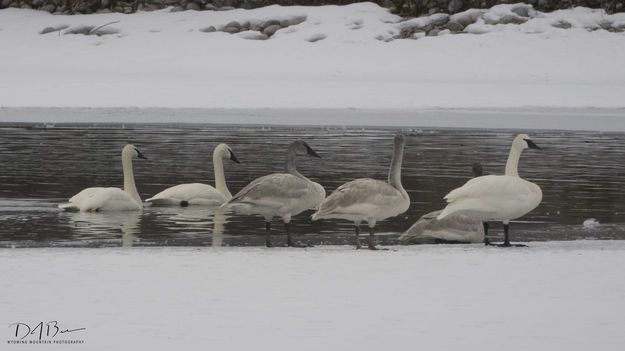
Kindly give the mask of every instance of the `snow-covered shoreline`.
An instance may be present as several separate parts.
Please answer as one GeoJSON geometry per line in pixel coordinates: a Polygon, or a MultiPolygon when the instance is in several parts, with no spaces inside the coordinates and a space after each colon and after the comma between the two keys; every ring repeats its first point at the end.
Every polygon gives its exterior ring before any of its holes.
{"type": "MultiPolygon", "coordinates": [[[[505,250],[478,245],[393,247],[394,251],[375,252],[357,251],[348,246],[318,247],[304,250],[284,248],[168,248],[96,249],[0,249],[0,272],[5,283],[0,299],[0,318],[2,323],[56,320],[68,328],[88,328],[71,336],[86,340],[79,348],[86,350],[139,347],[154,350],[166,350],[176,346],[188,349],[248,350],[252,348],[262,350],[377,350],[384,348],[406,350],[422,347],[432,350],[523,350],[534,349],[573,350],[619,350],[623,348],[622,327],[625,323],[622,270],[625,260],[625,241],[574,241],[562,242],[530,243],[530,247],[505,250]]],[[[6,331],[1,342],[9,339],[6,331]]]]}
{"type": "Polygon", "coordinates": [[[240,125],[275,125],[343,127],[436,128],[486,128],[490,129],[549,130],[597,131],[608,132],[625,132],[625,109],[579,108],[539,108],[525,107],[521,108],[403,109],[329,109],[273,108],[253,109],[249,108],[227,109],[185,108],[135,108],[27,107],[0,107],[0,123],[43,123],[49,128],[62,124],[86,124],[90,126],[108,124],[120,124],[124,125],[153,123],[166,124],[217,124],[240,125]]]}
{"type": "Polygon", "coordinates": [[[519,25],[476,23],[466,28],[487,34],[449,34],[410,40],[383,41],[399,33],[399,18],[370,2],[345,6],[287,7],[272,6],[253,10],[164,12],[147,12],[130,15],[114,14],[63,16],[28,10],[7,9],[0,11],[0,47],[5,48],[0,73],[0,107],[154,107],[189,108],[349,108],[372,109],[563,107],[572,108],[624,108],[625,74],[622,63],[625,59],[625,33],[610,32],[597,27],[605,16],[594,10],[577,8],[542,15],[519,25]],[[227,21],[291,17],[306,16],[306,21],[280,30],[268,40],[247,40],[236,34],[201,32],[202,27],[226,25],[227,21]],[[108,35],[66,35],[59,32],[39,34],[45,27],[97,25],[120,21],[107,27],[119,33],[108,35]],[[554,25],[565,19],[574,27],[565,30],[554,25]],[[310,42],[311,37],[326,39],[310,42]]]}

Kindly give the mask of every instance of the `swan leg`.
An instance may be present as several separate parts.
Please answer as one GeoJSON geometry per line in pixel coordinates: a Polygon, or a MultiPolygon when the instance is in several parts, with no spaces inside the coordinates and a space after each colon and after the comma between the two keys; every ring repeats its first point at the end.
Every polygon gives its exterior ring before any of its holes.
{"type": "Polygon", "coordinates": [[[287,222],[285,222],[284,225],[287,236],[287,246],[291,247],[295,246],[295,245],[292,240],[292,236],[291,238],[289,223],[287,222]]]}
{"type": "Polygon", "coordinates": [[[489,223],[487,222],[483,222],[484,234],[484,244],[487,246],[491,245],[490,241],[489,240],[488,235],[489,223]]]}
{"type": "Polygon", "coordinates": [[[376,241],[374,233],[374,229],[373,227],[369,227],[369,231],[368,242],[368,248],[371,250],[378,250],[378,248],[376,246],[376,241]]]}
{"type": "Polygon", "coordinates": [[[511,245],[509,239],[509,225],[510,224],[506,223],[502,226],[504,226],[504,242],[502,245],[502,247],[510,247],[511,245]]]}
{"type": "Polygon", "coordinates": [[[310,245],[306,245],[299,243],[295,243],[292,239],[290,231],[290,227],[289,223],[291,222],[285,222],[284,224],[287,235],[287,246],[292,247],[296,247],[301,248],[310,247],[310,245]]]}
{"type": "Polygon", "coordinates": [[[270,235],[271,225],[269,221],[267,221],[265,222],[266,236],[266,247],[272,247],[273,245],[272,246],[270,235]]]}
{"type": "Polygon", "coordinates": [[[502,247],[513,247],[511,246],[520,247],[527,247],[527,245],[521,244],[516,244],[512,245],[509,240],[509,223],[504,223],[504,243],[500,245],[497,246],[502,247]]]}
{"type": "Polygon", "coordinates": [[[355,233],[356,249],[361,249],[360,238],[360,229],[359,224],[355,224],[355,233]]]}

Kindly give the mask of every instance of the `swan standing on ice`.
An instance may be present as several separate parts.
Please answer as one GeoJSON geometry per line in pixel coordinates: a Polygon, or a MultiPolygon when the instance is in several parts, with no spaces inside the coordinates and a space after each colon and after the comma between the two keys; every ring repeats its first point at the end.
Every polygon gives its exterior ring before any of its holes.
{"type": "MultiPolygon", "coordinates": [[[[400,241],[407,244],[448,243],[480,243],[484,242],[484,229],[481,221],[467,217],[463,215],[449,216],[441,220],[437,220],[437,218],[443,210],[438,210],[426,214],[420,217],[418,221],[399,237],[400,241]]],[[[473,177],[479,177],[483,175],[482,165],[479,163],[473,163],[473,177]]]]}
{"type": "Polygon", "coordinates": [[[215,187],[205,184],[198,183],[182,184],[177,185],[164,190],[145,201],[157,205],[178,205],[184,207],[191,205],[219,206],[232,198],[231,194],[227,187],[224,174],[223,159],[229,159],[236,163],[240,163],[232,151],[227,145],[222,143],[215,148],[213,154],[213,160],[215,179],[215,187]]]}
{"type": "Polygon", "coordinates": [[[461,187],[454,190],[445,196],[448,205],[436,219],[440,220],[452,215],[463,215],[483,222],[485,237],[484,243],[489,246],[488,233],[488,221],[502,221],[504,226],[504,242],[501,247],[510,247],[509,234],[509,221],[523,216],[538,206],[542,199],[542,192],[539,186],[519,177],[518,172],[518,163],[522,151],[527,148],[540,149],[526,134],[519,134],[513,141],[509,156],[506,164],[505,175],[500,176],[494,175],[489,175],[471,179],[461,187]]]}
{"type": "Polygon", "coordinates": [[[397,135],[394,139],[394,149],[387,182],[366,178],[357,179],[342,185],[338,188],[327,198],[323,202],[317,212],[313,214],[312,219],[317,220],[323,218],[336,218],[354,221],[356,236],[356,247],[360,249],[360,225],[361,221],[367,221],[369,227],[368,248],[374,250],[376,249],[374,230],[376,222],[401,214],[409,208],[410,199],[401,182],[401,169],[405,139],[403,135],[397,135]]]}
{"type": "Polygon", "coordinates": [[[147,159],[133,144],[127,144],[122,151],[122,162],[124,181],[124,189],[109,187],[92,187],[83,190],[69,199],[69,203],[61,204],[58,207],[65,210],[73,211],[119,211],[142,210],[142,204],[141,199],[137,191],[134,179],[132,164],[132,158],[137,157],[143,159],[147,159]]]}
{"type": "Polygon", "coordinates": [[[293,242],[290,234],[289,225],[291,217],[309,209],[316,209],[325,197],[325,190],[321,185],[310,180],[297,171],[295,164],[296,153],[305,153],[313,157],[321,158],[308,144],[300,140],[296,140],[289,145],[285,165],[286,173],[275,173],[255,179],[221,207],[233,210],[236,214],[255,215],[260,215],[265,218],[266,226],[266,246],[271,248],[270,231],[270,222],[273,217],[281,217],[284,223],[287,236],[287,246],[301,246],[293,242]]]}

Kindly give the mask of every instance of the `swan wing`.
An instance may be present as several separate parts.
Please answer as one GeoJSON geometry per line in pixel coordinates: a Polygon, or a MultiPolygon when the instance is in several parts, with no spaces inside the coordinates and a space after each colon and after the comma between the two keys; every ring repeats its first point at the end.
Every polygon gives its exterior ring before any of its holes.
{"type": "Polygon", "coordinates": [[[470,180],[461,187],[453,190],[444,197],[449,203],[462,199],[471,198],[476,198],[503,197],[512,195],[515,196],[529,195],[532,191],[527,185],[528,182],[518,177],[508,176],[486,175],[488,176],[477,177],[470,180]]]}
{"type": "Polygon", "coordinates": [[[262,214],[268,216],[272,215],[285,214],[295,215],[307,209],[316,208],[321,202],[325,195],[325,191],[318,191],[321,186],[306,179],[286,173],[275,173],[257,179],[253,181],[244,188],[223,206],[233,209],[237,212],[251,214],[262,214]]]}
{"type": "Polygon", "coordinates": [[[92,196],[94,194],[106,188],[102,187],[92,187],[84,189],[69,199],[69,202],[77,204],[92,196]]]}
{"type": "Polygon", "coordinates": [[[387,183],[379,180],[365,178],[361,178],[349,182],[342,185],[333,192],[324,200],[319,209],[313,216],[313,219],[323,218],[325,216],[336,213],[342,213],[346,214],[353,213],[364,213],[369,212],[374,213],[379,207],[391,206],[397,202],[397,197],[401,195],[398,190],[387,183]]]}
{"type": "Polygon", "coordinates": [[[113,211],[136,210],[141,209],[141,204],[139,204],[127,193],[121,189],[112,187],[110,188],[92,188],[86,189],[69,200],[81,211],[113,211]]]}
{"type": "Polygon", "coordinates": [[[253,181],[236,194],[228,203],[238,203],[263,201],[267,199],[296,199],[306,195],[309,189],[307,182],[299,177],[286,173],[276,173],[258,178],[253,181]]]}
{"type": "Polygon", "coordinates": [[[106,188],[100,187],[91,187],[82,190],[78,193],[70,198],[67,203],[58,204],[58,208],[68,211],[80,211],[80,204],[86,199],[90,197],[95,193],[106,188]]]}
{"type": "Polygon", "coordinates": [[[470,217],[486,219],[511,219],[518,218],[519,213],[525,213],[534,208],[541,201],[536,202],[536,193],[534,190],[534,184],[514,176],[503,176],[489,175],[472,179],[460,188],[455,189],[445,196],[448,205],[437,218],[440,220],[454,213],[470,215],[470,217]],[[528,207],[532,208],[525,210],[528,207]]]}
{"type": "Polygon", "coordinates": [[[172,204],[179,205],[183,200],[191,204],[211,204],[218,205],[223,203],[227,200],[225,196],[212,186],[210,185],[198,183],[190,183],[188,184],[181,184],[165,189],[151,198],[147,199],[146,202],[151,202],[155,204],[172,204]]]}
{"type": "Polygon", "coordinates": [[[468,243],[475,242],[483,242],[484,238],[484,232],[482,222],[462,215],[454,216],[450,216],[438,221],[437,217],[441,214],[442,210],[438,210],[426,214],[421,217],[405,232],[399,237],[400,241],[410,243],[424,243],[433,242],[437,239],[449,242],[464,242],[468,243]]]}

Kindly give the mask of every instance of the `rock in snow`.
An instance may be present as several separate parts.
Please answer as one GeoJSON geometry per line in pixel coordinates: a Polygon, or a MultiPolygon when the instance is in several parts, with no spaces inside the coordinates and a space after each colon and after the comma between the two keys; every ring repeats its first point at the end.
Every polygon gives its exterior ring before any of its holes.
{"type": "Polygon", "coordinates": [[[584,228],[589,229],[596,229],[600,227],[600,222],[593,218],[588,218],[590,219],[586,219],[583,223],[584,228]]]}

